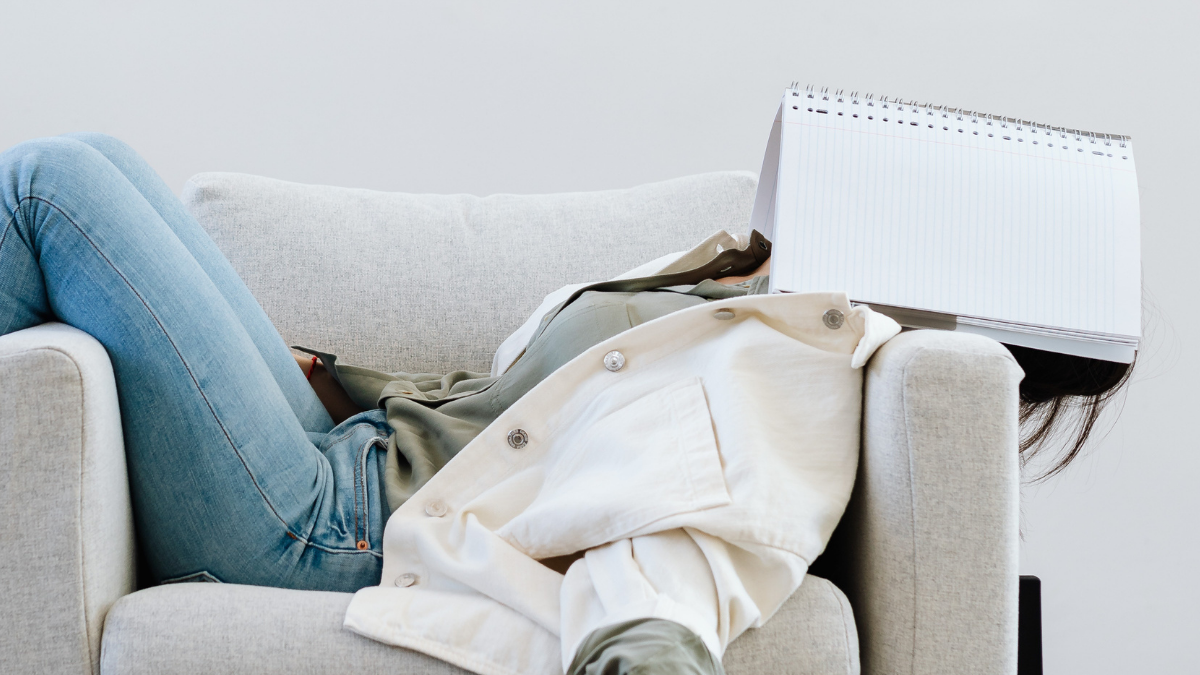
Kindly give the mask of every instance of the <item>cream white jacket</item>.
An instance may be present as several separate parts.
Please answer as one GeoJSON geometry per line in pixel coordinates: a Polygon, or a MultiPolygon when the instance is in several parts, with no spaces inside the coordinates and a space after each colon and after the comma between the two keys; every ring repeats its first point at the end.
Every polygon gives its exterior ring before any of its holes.
{"type": "Polygon", "coordinates": [[[858,457],[863,363],[900,329],[893,321],[864,307],[851,308],[844,293],[751,295],[706,303],[637,326],[595,346],[563,366],[511,406],[390,517],[385,530],[382,584],[356,593],[343,624],[350,630],[387,643],[417,650],[485,675],[562,674],[582,641],[594,629],[638,617],[671,619],[693,630],[719,659],[730,641],[749,628],[761,626],[798,587],[811,561],[823,550],[849,499],[858,457]],[[563,576],[536,561],[586,550],[563,576]],[[605,355],[617,350],[625,359],[618,371],[606,367],[605,355]]]}

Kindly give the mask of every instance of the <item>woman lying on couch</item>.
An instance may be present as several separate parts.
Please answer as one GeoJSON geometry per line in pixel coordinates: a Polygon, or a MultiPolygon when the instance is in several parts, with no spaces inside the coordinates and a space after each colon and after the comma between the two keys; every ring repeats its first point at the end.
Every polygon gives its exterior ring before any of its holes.
{"type": "MultiPolygon", "coordinates": [[[[287,346],[216,246],[144,161],[120,141],[95,133],[24,142],[0,155],[4,209],[0,231],[0,335],[58,320],[92,334],[108,351],[116,377],[139,542],[155,582],[201,580],[351,592],[378,586],[357,596],[346,625],[367,635],[420,649],[478,671],[491,652],[509,650],[517,661],[554,651],[553,663],[526,663],[526,671],[615,672],[720,672],[719,656],[731,639],[769,617],[794,589],[826,542],[849,497],[858,447],[861,364],[899,327],[837,294],[765,295],[770,242],[715,236],[681,257],[641,269],[630,278],[577,290],[532,319],[510,360],[493,376],[459,371],[448,375],[386,374],[338,364],[332,354],[295,355],[287,346]],[[388,612],[401,602],[424,625],[396,628],[388,612]],[[503,639],[481,651],[469,634],[485,624],[503,639]],[[458,622],[465,634],[432,636],[458,622]]],[[[1021,449],[1033,448],[1078,407],[1075,438],[1058,471],[1082,448],[1101,406],[1128,378],[1125,366],[1010,347],[1022,369],[1022,421],[1032,422],[1021,449]]]]}

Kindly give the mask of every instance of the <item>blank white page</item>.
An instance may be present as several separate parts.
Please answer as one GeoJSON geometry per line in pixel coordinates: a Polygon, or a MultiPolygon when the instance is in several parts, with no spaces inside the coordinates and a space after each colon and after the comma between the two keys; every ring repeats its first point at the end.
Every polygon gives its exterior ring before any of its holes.
{"type": "Polygon", "coordinates": [[[852,300],[1039,326],[1122,336],[1140,336],[1140,258],[1138,193],[1131,142],[891,101],[788,92],[784,99],[775,205],[772,289],[792,292],[845,290],[852,300]]]}

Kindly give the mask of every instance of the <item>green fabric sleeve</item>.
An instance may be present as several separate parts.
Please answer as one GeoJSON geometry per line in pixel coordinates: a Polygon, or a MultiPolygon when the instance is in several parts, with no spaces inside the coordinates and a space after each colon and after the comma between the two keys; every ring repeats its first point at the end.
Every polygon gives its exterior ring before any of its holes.
{"type": "Polygon", "coordinates": [[[712,655],[699,637],[687,628],[672,621],[660,619],[639,619],[601,628],[591,633],[581,644],[566,675],[724,675],[723,667],[712,655]]]}

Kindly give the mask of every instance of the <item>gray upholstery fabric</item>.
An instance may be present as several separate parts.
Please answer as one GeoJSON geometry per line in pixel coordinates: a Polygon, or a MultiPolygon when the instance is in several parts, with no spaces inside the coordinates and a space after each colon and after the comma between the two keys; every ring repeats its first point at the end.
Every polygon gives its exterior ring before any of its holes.
{"type": "Polygon", "coordinates": [[[832,582],[809,574],[796,592],[762,628],[749,630],[730,644],[723,659],[727,675],[762,675],[786,673],[857,675],[860,671],[859,639],[853,611],[847,598],[832,582]]]}
{"type": "Polygon", "coordinates": [[[1003,346],[979,336],[938,331],[904,332],[882,347],[869,363],[865,387],[863,448],[854,495],[827,554],[836,560],[834,581],[846,592],[855,608],[865,674],[1010,674],[1015,672],[1017,615],[1019,486],[1018,481],[1017,387],[1023,374],[1003,346]]]}
{"type": "MultiPolygon", "coordinates": [[[[469,367],[486,371],[493,348],[549,290],[568,282],[607,276],[663,252],[680,249],[718,228],[742,229],[753,199],[754,179],[744,174],[708,174],[626,190],[588,194],[487,197],[408,195],[298,185],[233,174],[200,174],[185,189],[185,202],[226,253],[289,340],[320,344],[369,366],[439,370],[464,365],[456,356],[469,356],[469,367]],[[370,283],[380,266],[400,257],[410,261],[402,282],[422,291],[411,298],[370,283]],[[317,274],[335,297],[331,308],[306,309],[305,274],[317,274]],[[370,264],[335,266],[327,260],[351,261],[365,239],[383,242],[370,264]],[[329,260],[318,256],[320,237],[335,235],[349,245],[337,245],[329,260]],[[403,246],[429,255],[410,257],[393,252],[403,246]],[[386,321],[402,309],[407,324],[386,321]],[[631,241],[659,242],[639,250],[631,241]],[[431,253],[441,240],[454,245],[431,253]]],[[[1017,552],[1016,388],[1020,374],[1001,346],[982,338],[920,330],[900,336],[876,355],[867,373],[864,406],[864,451],[858,490],[824,564],[859,612],[864,668],[869,673],[1011,672],[1015,656],[1017,552]]]]}
{"type": "Polygon", "coordinates": [[[240,174],[204,173],[191,178],[183,190],[183,200],[231,262],[287,341],[335,353],[345,362],[392,372],[442,372],[462,368],[488,372],[495,349],[538,305],[545,295],[566,283],[602,280],[668,252],[689,248],[716,230],[746,231],[757,181],[750,173],[716,173],[682,178],[624,190],[546,195],[420,195],[305,185],[240,174]]]}
{"type": "Polygon", "coordinates": [[[6,606],[0,616],[0,671],[7,673],[98,673],[102,626],[107,611],[117,599],[133,590],[133,538],[123,446],[114,377],[104,348],[90,336],[64,325],[50,323],[0,337],[0,578],[0,594],[6,606]]]}
{"type": "MultiPolygon", "coordinates": [[[[324,675],[349,672],[444,675],[461,675],[467,671],[419,653],[379,643],[347,631],[341,625],[351,594],[288,590],[249,586],[197,583],[168,585],[144,590],[123,598],[110,613],[105,629],[102,669],[105,675],[178,675],[237,673],[268,675],[324,675]]],[[[724,662],[729,675],[768,673],[851,675],[859,672],[853,618],[844,596],[829,581],[811,576],[763,629],[749,632],[731,644],[724,662]]]]}
{"type": "MultiPolygon", "coordinates": [[[[439,371],[464,365],[486,371],[494,347],[549,291],[566,282],[606,277],[661,253],[686,247],[716,229],[744,230],[754,192],[753,176],[733,173],[698,176],[623,191],[520,197],[417,196],[306,186],[231,174],[203,174],[190,181],[184,197],[291,342],[322,347],[373,368],[439,371]]],[[[919,331],[900,335],[874,355],[866,373],[863,452],[855,495],[827,553],[818,562],[854,605],[857,637],[843,596],[831,585],[812,577],[769,624],[736,640],[725,659],[730,673],[855,672],[860,641],[864,673],[1011,673],[1015,670],[1017,553],[1016,387],[1021,374],[1001,346],[978,336],[919,331]],[[805,592],[838,599],[811,610],[805,592]]],[[[104,348],[82,333],[58,324],[0,336],[0,588],[8,605],[0,618],[0,673],[89,673],[97,663],[101,621],[111,603],[132,589],[134,571],[128,497],[115,388],[104,348]]],[[[107,672],[168,672],[166,661],[210,664],[197,672],[305,672],[308,663],[325,663],[324,672],[373,671],[459,673],[451,666],[359,638],[340,629],[347,596],[286,591],[196,584],[142,591],[119,602],[104,628],[103,661],[107,672]],[[323,661],[325,644],[346,644],[340,660],[323,661]],[[288,666],[268,671],[273,658],[288,666]]]]}

